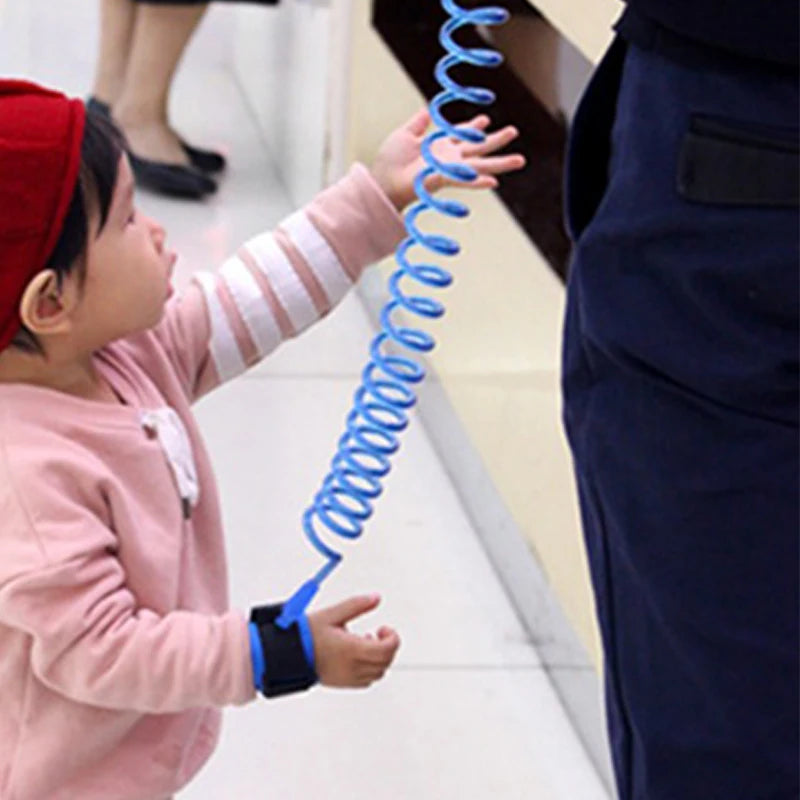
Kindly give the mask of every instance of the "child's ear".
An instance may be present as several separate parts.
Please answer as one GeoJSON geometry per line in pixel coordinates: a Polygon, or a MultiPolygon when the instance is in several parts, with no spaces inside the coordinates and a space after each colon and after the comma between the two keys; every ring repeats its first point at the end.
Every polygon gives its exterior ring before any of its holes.
{"type": "Polygon", "coordinates": [[[28,284],[20,301],[19,312],[21,320],[27,329],[37,336],[44,336],[64,333],[70,330],[72,322],[71,317],[77,299],[73,283],[69,278],[63,279],[60,288],[57,273],[53,270],[43,270],[35,275],[28,284]]]}

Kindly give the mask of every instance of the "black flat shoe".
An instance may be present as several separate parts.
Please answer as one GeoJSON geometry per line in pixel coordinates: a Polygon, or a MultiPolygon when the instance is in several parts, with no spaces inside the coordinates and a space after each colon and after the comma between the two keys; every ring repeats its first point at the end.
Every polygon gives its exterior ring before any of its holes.
{"type": "Polygon", "coordinates": [[[187,155],[192,165],[196,168],[208,173],[218,173],[222,171],[226,168],[226,160],[223,155],[214,151],[206,150],[194,147],[181,140],[180,141],[181,147],[187,155]]]}
{"type": "Polygon", "coordinates": [[[192,166],[177,165],[143,159],[129,152],[128,155],[132,170],[138,184],[161,194],[188,199],[200,199],[209,194],[214,193],[217,189],[216,182],[192,166]]]}
{"type": "MultiPolygon", "coordinates": [[[[190,161],[193,167],[207,173],[219,173],[226,168],[226,160],[223,155],[217,152],[194,147],[179,138],[180,144],[190,161]]],[[[85,104],[88,110],[106,117],[111,117],[109,105],[100,101],[93,97],[89,97],[85,104]]]]}

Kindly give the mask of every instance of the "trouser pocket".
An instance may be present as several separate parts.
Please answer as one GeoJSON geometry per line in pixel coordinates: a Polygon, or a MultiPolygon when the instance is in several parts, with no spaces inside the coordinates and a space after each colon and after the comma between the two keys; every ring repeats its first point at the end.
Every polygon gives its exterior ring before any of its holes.
{"type": "Polygon", "coordinates": [[[800,159],[798,152],[798,130],[773,127],[745,121],[695,114],[690,118],[689,127],[681,146],[677,176],[678,193],[687,200],[698,203],[732,206],[797,207],[800,197],[798,178],[800,159]]]}

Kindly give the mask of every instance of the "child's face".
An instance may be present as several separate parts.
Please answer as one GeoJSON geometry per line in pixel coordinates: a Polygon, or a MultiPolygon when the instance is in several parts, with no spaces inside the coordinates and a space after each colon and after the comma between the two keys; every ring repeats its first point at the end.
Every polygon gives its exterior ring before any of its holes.
{"type": "Polygon", "coordinates": [[[172,292],[170,280],[177,255],[165,248],[166,233],[160,225],[135,209],[133,198],[134,181],[127,157],[122,155],[108,218],[102,231],[98,236],[99,215],[95,215],[90,224],[86,276],[77,313],[86,344],[94,350],[118,338],[148,329],[160,321],[166,301],[172,292]]]}

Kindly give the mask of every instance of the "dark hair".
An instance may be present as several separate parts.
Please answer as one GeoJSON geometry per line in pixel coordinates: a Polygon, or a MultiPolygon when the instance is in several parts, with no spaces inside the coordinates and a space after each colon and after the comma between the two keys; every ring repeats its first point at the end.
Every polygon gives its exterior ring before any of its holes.
{"type": "MultiPolygon", "coordinates": [[[[59,238],[44,267],[55,271],[60,289],[64,277],[76,270],[81,283],[85,277],[90,214],[99,212],[101,232],[106,223],[117,178],[120,157],[124,149],[124,137],[110,118],[87,110],[81,149],[81,161],[78,180],[59,238]]],[[[10,345],[26,352],[43,354],[41,344],[33,333],[22,324],[10,345]]]]}

